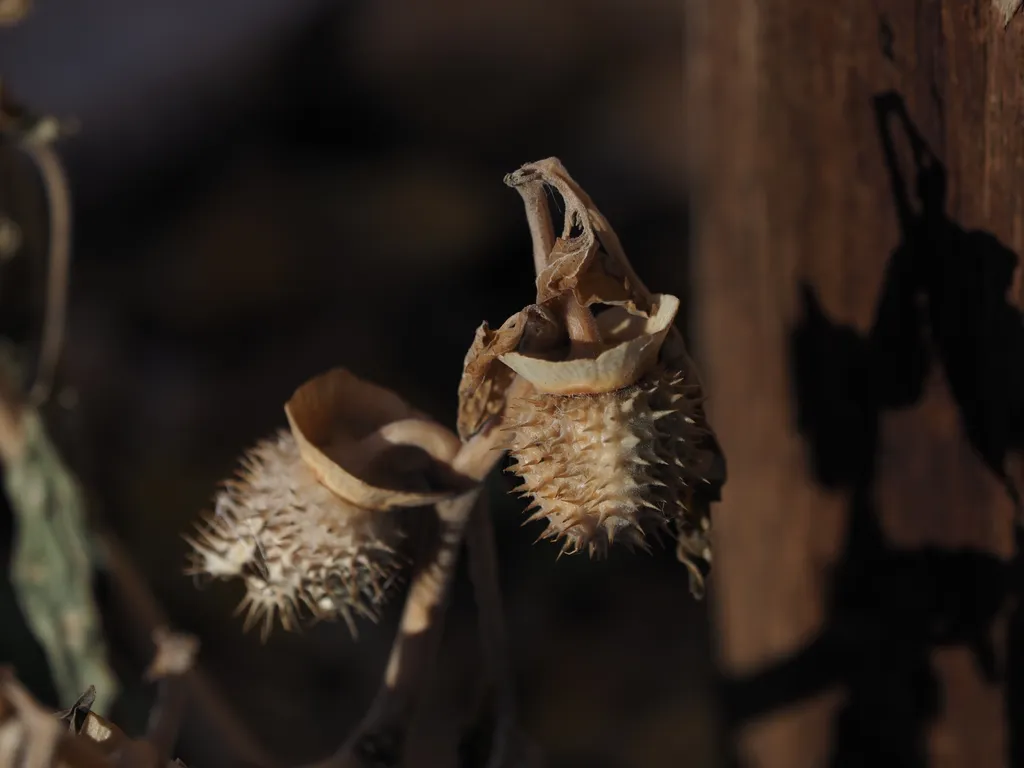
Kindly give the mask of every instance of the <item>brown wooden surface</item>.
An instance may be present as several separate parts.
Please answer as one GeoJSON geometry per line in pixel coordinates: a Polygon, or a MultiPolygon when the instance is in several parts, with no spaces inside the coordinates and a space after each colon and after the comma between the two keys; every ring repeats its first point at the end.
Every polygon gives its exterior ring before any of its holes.
{"type": "Polygon", "coordinates": [[[690,0],[688,27],[688,106],[695,208],[695,316],[712,420],[728,458],[730,479],[716,514],[716,567],[712,590],[727,704],[742,764],[782,768],[830,765],[1002,766],[1022,764],[1019,753],[1011,762],[1005,693],[1017,708],[1014,653],[1007,654],[1006,628],[1021,623],[1012,612],[1012,504],[998,473],[1021,442],[1024,343],[1020,315],[1006,300],[1021,282],[1017,256],[1024,251],[1024,17],[1005,28],[991,2],[767,0],[690,0]],[[939,203],[923,209],[915,178],[928,163],[924,143],[945,169],[948,188],[943,211],[940,165],[923,182],[939,203]],[[902,226],[892,180],[902,177],[911,210],[902,226]],[[886,160],[882,133],[890,134],[896,162],[886,160]],[[881,131],[878,113],[891,115],[881,131]]]}

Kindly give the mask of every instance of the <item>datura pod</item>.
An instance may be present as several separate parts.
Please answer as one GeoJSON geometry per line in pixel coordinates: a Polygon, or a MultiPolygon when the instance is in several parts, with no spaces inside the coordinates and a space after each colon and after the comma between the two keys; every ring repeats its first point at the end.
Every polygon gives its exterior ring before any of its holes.
{"type": "Polygon", "coordinates": [[[649,539],[666,532],[676,538],[678,556],[691,572],[691,591],[700,596],[711,560],[709,507],[724,480],[724,460],[704,414],[702,387],[674,322],[681,306],[676,296],[651,293],[637,277],[611,227],[555,158],[523,166],[505,180],[523,196],[533,237],[537,282],[537,300],[493,332],[483,325],[467,358],[460,394],[460,431],[464,437],[499,413],[513,463],[509,469],[521,479],[520,492],[530,500],[531,521],[547,521],[540,538],[559,541],[562,554],[604,555],[614,542],[647,549],[649,539]],[[565,203],[565,223],[560,237],[552,232],[545,186],[553,188],[565,203]],[[513,389],[509,383],[517,377],[530,385],[513,389]]]}
{"type": "Polygon", "coordinates": [[[262,636],[265,640],[277,616],[285,629],[293,629],[299,616],[307,613],[315,619],[343,618],[355,636],[354,615],[376,620],[401,571],[402,560],[397,551],[402,532],[390,512],[395,509],[426,506],[453,495],[445,469],[461,444],[455,435],[417,411],[394,394],[338,367],[303,384],[284,407],[290,427],[256,444],[245,454],[238,477],[224,483],[215,500],[214,512],[199,523],[197,535],[186,538],[193,551],[188,574],[243,579],[247,593],[238,609],[246,611],[246,629],[262,620],[262,636]]]}

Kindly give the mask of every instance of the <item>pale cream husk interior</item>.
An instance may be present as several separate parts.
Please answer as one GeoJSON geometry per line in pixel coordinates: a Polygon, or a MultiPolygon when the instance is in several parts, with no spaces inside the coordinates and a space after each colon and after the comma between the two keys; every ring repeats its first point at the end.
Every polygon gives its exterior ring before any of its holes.
{"type": "Polygon", "coordinates": [[[374,510],[431,505],[451,496],[451,492],[403,490],[397,480],[394,485],[367,482],[369,463],[382,443],[396,446],[413,444],[439,463],[448,464],[459,449],[460,442],[457,437],[412,407],[391,391],[362,380],[343,368],[335,368],[310,380],[298,388],[285,407],[290,429],[296,440],[302,458],[323,485],[344,499],[358,506],[374,510]],[[395,426],[402,423],[418,423],[426,429],[416,431],[416,439],[409,442],[395,426]]]}
{"type": "Polygon", "coordinates": [[[614,306],[597,315],[595,319],[607,348],[593,357],[563,360],[550,360],[512,352],[500,356],[500,360],[533,385],[538,391],[551,394],[591,394],[614,391],[633,384],[655,365],[662,345],[671,328],[680,305],[679,299],[669,294],[658,294],[653,297],[651,316],[631,313],[624,307],[614,306]]]}

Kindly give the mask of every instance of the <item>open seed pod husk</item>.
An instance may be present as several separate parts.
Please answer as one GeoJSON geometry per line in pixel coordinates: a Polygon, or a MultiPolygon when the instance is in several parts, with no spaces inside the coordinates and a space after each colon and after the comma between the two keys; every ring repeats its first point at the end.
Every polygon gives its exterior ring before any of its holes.
{"type": "Polygon", "coordinates": [[[379,510],[430,505],[452,495],[451,481],[444,469],[458,451],[461,443],[456,436],[404,402],[398,395],[384,388],[362,380],[343,368],[335,368],[308,381],[297,389],[285,406],[286,415],[301,456],[322,484],[343,498],[360,507],[379,510]]]}
{"type": "Polygon", "coordinates": [[[557,360],[516,352],[505,353],[498,358],[514,372],[529,381],[536,391],[548,394],[595,394],[613,391],[632,385],[656,365],[663,342],[671,328],[679,306],[679,299],[670,295],[653,296],[654,307],[650,316],[613,306],[595,317],[603,344],[589,356],[557,360]]]}
{"type": "Polygon", "coordinates": [[[301,615],[318,619],[344,619],[355,636],[357,615],[376,621],[400,575],[403,560],[398,549],[404,534],[391,510],[429,505],[464,489],[447,467],[461,444],[456,436],[416,411],[390,391],[362,381],[341,368],[316,377],[298,389],[285,408],[291,428],[259,442],[245,455],[238,477],[226,483],[216,497],[215,511],[199,524],[197,534],[186,538],[192,548],[190,575],[243,580],[247,591],[239,609],[246,611],[245,628],[261,623],[261,635],[265,640],[277,618],[286,630],[295,628],[301,615]]]}
{"type": "MultiPolygon", "coordinates": [[[[491,411],[503,414],[515,473],[522,479],[521,492],[531,500],[532,520],[548,521],[542,537],[560,541],[562,553],[604,554],[614,541],[646,548],[650,537],[665,531],[678,538],[677,554],[690,570],[692,591],[699,596],[711,558],[709,505],[725,480],[724,459],[704,415],[702,386],[674,322],[680,302],[672,295],[651,293],[635,273],[610,225],[556,158],[525,165],[505,180],[523,196],[533,237],[538,275],[535,313],[552,318],[544,343],[527,348],[515,337],[505,338],[493,357],[532,386],[522,395],[490,404],[491,411]],[[564,227],[557,238],[551,228],[544,186],[556,189],[565,204],[564,227]]],[[[509,373],[490,363],[476,369],[475,391],[508,392],[509,373]],[[490,386],[503,376],[502,386],[490,386]]]]}

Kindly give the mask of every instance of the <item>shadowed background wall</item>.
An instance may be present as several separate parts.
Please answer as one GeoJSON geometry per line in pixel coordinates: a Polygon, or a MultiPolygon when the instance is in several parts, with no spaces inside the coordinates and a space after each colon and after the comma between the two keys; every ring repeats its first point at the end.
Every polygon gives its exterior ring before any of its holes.
{"type": "Polygon", "coordinates": [[[731,745],[742,764],[782,768],[809,766],[1020,766],[1021,753],[1019,572],[1012,523],[1015,454],[1021,445],[1024,339],[1018,306],[1019,260],[1024,232],[1024,82],[1021,77],[1024,31],[1019,17],[1004,30],[1002,16],[989,2],[843,2],[692,2],[688,43],[688,144],[693,150],[694,293],[714,424],[730,463],[730,479],[717,515],[715,607],[731,745]]]}

